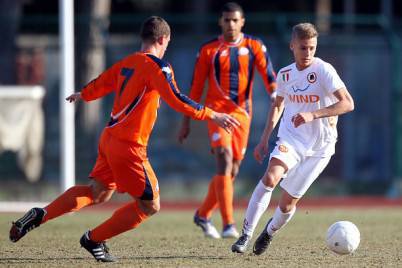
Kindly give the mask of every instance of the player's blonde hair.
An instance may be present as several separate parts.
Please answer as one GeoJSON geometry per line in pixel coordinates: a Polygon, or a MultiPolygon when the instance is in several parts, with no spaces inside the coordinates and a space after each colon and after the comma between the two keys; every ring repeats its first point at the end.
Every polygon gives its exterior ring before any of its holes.
{"type": "Polygon", "coordinates": [[[299,23],[292,28],[292,39],[296,38],[301,39],[309,39],[318,37],[318,32],[316,28],[313,24],[309,23],[299,23]]]}

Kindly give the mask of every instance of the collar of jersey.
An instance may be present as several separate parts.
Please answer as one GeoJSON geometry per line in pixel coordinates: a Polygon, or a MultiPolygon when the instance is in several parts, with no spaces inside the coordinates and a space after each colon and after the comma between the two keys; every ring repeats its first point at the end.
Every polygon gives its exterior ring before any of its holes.
{"type": "Polygon", "coordinates": [[[223,35],[220,35],[219,38],[220,42],[229,47],[233,47],[237,46],[243,41],[244,35],[242,32],[239,37],[236,41],[232,42],[228,42],[224,40],[223,35]]]}

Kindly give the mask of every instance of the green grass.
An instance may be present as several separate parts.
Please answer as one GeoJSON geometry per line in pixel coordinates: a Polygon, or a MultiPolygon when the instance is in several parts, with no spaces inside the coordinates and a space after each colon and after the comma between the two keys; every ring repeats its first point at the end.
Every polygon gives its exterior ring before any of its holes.
{"type": "MultiPolygon", "coordinates": [[[[268,251],[263,256],[254,256],[251,252],[241,255],[232,253],[229,248],[234,241],[230,239],[213,240],[204,238],[201,232],[192,222],[192,211],[177,212],[169,211],[162,212],[149,219],[137,229],[111,239],[108,243],[112,253],[119,258],[118,263],[108,265],[119,267],[266,267],[397,267],[402,265],[402,209],[314,209],[310,210],[300,209],[296,214],[292,221],[276,236],[268,251]],[[325,236],[327,228],[336,220],[350,220],[359,227],[361,234],[361,244],[354,254],[346,256],[338,256],[328,250],[325,245],[325,236]]],[[[11,243],[8,239],[8,233],[11,221],[23,214],[0,214],[0,267],[98,267],[99,265],[84,249],[80,248],[78,241],[84,231],[95,226],[109,216],[113,212],[81,212],[76,214],[62,217],[47,223],[39,228],[34,230],[17,243],[11,243]]],[[[255,238],[266,223],[270,211],[261,221],[256,232],[255,238]]],[[[235,215],[238,223],[242,221],[243,211],[235,215]]],[[[216,226],[220,228],[219,216],[215,215],[216,226]]]]}

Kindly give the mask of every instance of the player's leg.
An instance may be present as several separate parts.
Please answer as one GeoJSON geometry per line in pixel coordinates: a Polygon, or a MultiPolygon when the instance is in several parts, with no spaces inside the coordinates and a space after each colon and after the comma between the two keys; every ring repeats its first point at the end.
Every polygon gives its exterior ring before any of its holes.
{"type": "Polygon", "coordinates": [[[287,166],[280,160],[272,156],[267,169],[264,175],[255,188],[251,197],[245,214],[245,218],[243,223],[242,234],[238,240],[232,245],[232,251],[239,253],[244,253],[247,249],[249,243],[256,227],[261,217],[266,210],[269,204],[273,190],[279,181],[287,171],[287,166]]]}
{"type": "Polygon", "coordinates": [[[283,192],[278,207],[277,207],[273,216],[268,222],[263,231],[257,239],[254,245],[254,253],[259,255],[266,251],[266,250],[276,233],[286,225],[292,218],[296,210],[296,204],[306,192],[311,185],[327,165],[331,157],[307,157],[291,170],[288,173],[286,178],[282,181],[280,185],[284,191],[283,192]]]}
{"type": "Polygon", "coordinates": [[[24,216],[13,223],[10,232],[10,240],[16,242],[24,236],[28,232],[49,220],[57,217],[69,212],[73,212],[90,205],[104,202],[110,199],[114,191],[115,185],[113,182],[113,175],[104,155],[105,147],[105,143],[107,140],[107,135],[102,135],[99,143],[98,156],[95,166],[90,175],[93,179],[89,185],[79,185],[71,187],[52,202],[44,208],[34,208],[28,211],[24,216]]]}
{"type": "Polygon", "coordinates": [[[160,207],[159,198],[159,188],[156,176],[146,156],[146,148],[137,146],[116,140],[110,142],[116,151],[110,153],[108,158],[115,178],[117,190],[120,192],[127,192],[133,197],[134,201],[126,204],[115,211],[111,217],[93,229],[85,233],[81,239],[81,245],[91,253],[97,260],[104,261],[114,261],[115,259],[105,248],[105,243],[108,239],[135,228],[141,224],[145,219],[159,211],[160,207]]]}
{"type": "MultiPolygon", "coordinates": [[[[233,159],[232,162],[231,179],[232,177],[232,189],[229,197],[227,197],[232,199],[231,203],[232,205],[232,219],[233,217],[233,213],[234,187],[234,182],[238,174],[239,170],[242,160],[240,159],[233,159]]],[[[224,238],[239,238],[239,234],[233,220],[233,223],[225,225],[223,225],[222,236],[224,238]]],[[[223,194],[227,194],[229,192],[225,191],[224,190],[223,194]]]]}
{"type": "Polygon", "coordinates": [[[213,211],[218,205],[220,205],[223,222],[230,221],[230,214],[234,214],[227,205],[229,202],[232,203],[233,197],[233,186],[231,174],[231,149],[218,146],[212,149],[216,159],[217,167],[217,172],[210,182],[209,189],[206,197],[200,207],[196,212],[194,218],[194,223],[202,229],[205,236],[213,238],[221,238],[220,234],[210,220],[213,211]]]}
{"type": "Polygon", "coordinates": [[[272,240],[275,233],[289,222],[293,216],[296,210],[296,204],[299,200],[299,198],[295,198],[290,195],[284,190],[280,199],[279,205],[276,209],[272,218],[268,222],[262,232],[256,240],[254,244],[253,251],[255,255],[260,255],[266,251],[272,240]]]}
{"type": "Polygon", "coordinates": [[[217,174],[214,178],[215,182],[215,187],[216,197],[219,204],[220,211],[221,213],[223,226],[234,224],[233,213],[233,186],[232,175],[233,153],[231,147],[214,147],[214,153],[216,157],[217,169],[217,174]]]}
{"type": "MultiPolygon", "coordinates": [[[[246,151],[248,140],[249,135],[250,121],[249,117],[242,114],[237,114],[236,118],[241,121],[241,126],[234,130],[232,137],[231,145],[232,151],[232,167],[231,172],[232,178],[231,201],[231,207],[233,211],[234,182],[238,174],[242,160],[244,157],[246,151]]],[[[234,224],[228,224],[224,226],[222,233],[222,237],[234,238],[238,238],[239,234],[234,224]]],[[[232,213],[233,218],[233,212],[232,213]]]]}
{"type": "Polygon", "coordinates": [[[95,181],[88,185],[81,185],[73,186],[57,198],[44,208],[32,208],[22,217],[14,222],[13,223],[11,228],[9,237],[12,242],[16,242],[30,231],[51,219],[58,217],[66,213],[77,211],[84,207],[109,200],[114,191],[106,188],[102,185],[95,181]]]}
{"type": "MultiPolygon", "coordinates": [[[[222,155],[217,155],[217,148],[230,148],[231,144],[231,135],[218,126],[212,122],[208,122],[208,129],[212,150],[212,152],[215,156],[217,163],[217,173],[213,177],[208,188],[208,192],[201,205],[197,210],[194,216],[194,223],[201,228],[203,232],[206,237],[216,238],[220,238],[220,234],[213,225],[210,220],[212,214],[214,209],[218,207],[218,201],[217,184],[221,185],[223,181],[224,182],[229,178],[231,181],[231,167],[227,167],[221,168],[222,164],[219,164],[225,160],[221,161],[220,162],[222,155]]],[[[231,159],[229,159],[225,162],[231,163],[231,159]]]]}

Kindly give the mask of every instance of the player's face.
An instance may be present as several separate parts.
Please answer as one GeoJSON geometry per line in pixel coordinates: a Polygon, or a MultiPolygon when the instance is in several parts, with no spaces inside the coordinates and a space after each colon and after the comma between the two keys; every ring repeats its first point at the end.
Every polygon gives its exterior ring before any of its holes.
{"type": "Polygon", "coordinates": [[[299,70],[302,70],[308,67],[312,64],[316,50],[317,44],[317,38],[315,37],[313,38],[305,39],[293,38],[290,45],[290,48],[293,52],[296,65],[299,70]]]}
{"type": "Polygon", "coordinates": [[[236,41],[239,37],[241,33],[242,27],[244,26],[245,20],[241,13],[242,12],[236,11],[234,12],[223,12],[221,17],[219,21],[219,24],[221,27],[224,39],[228,42],[232,42],[236,41]]]}

